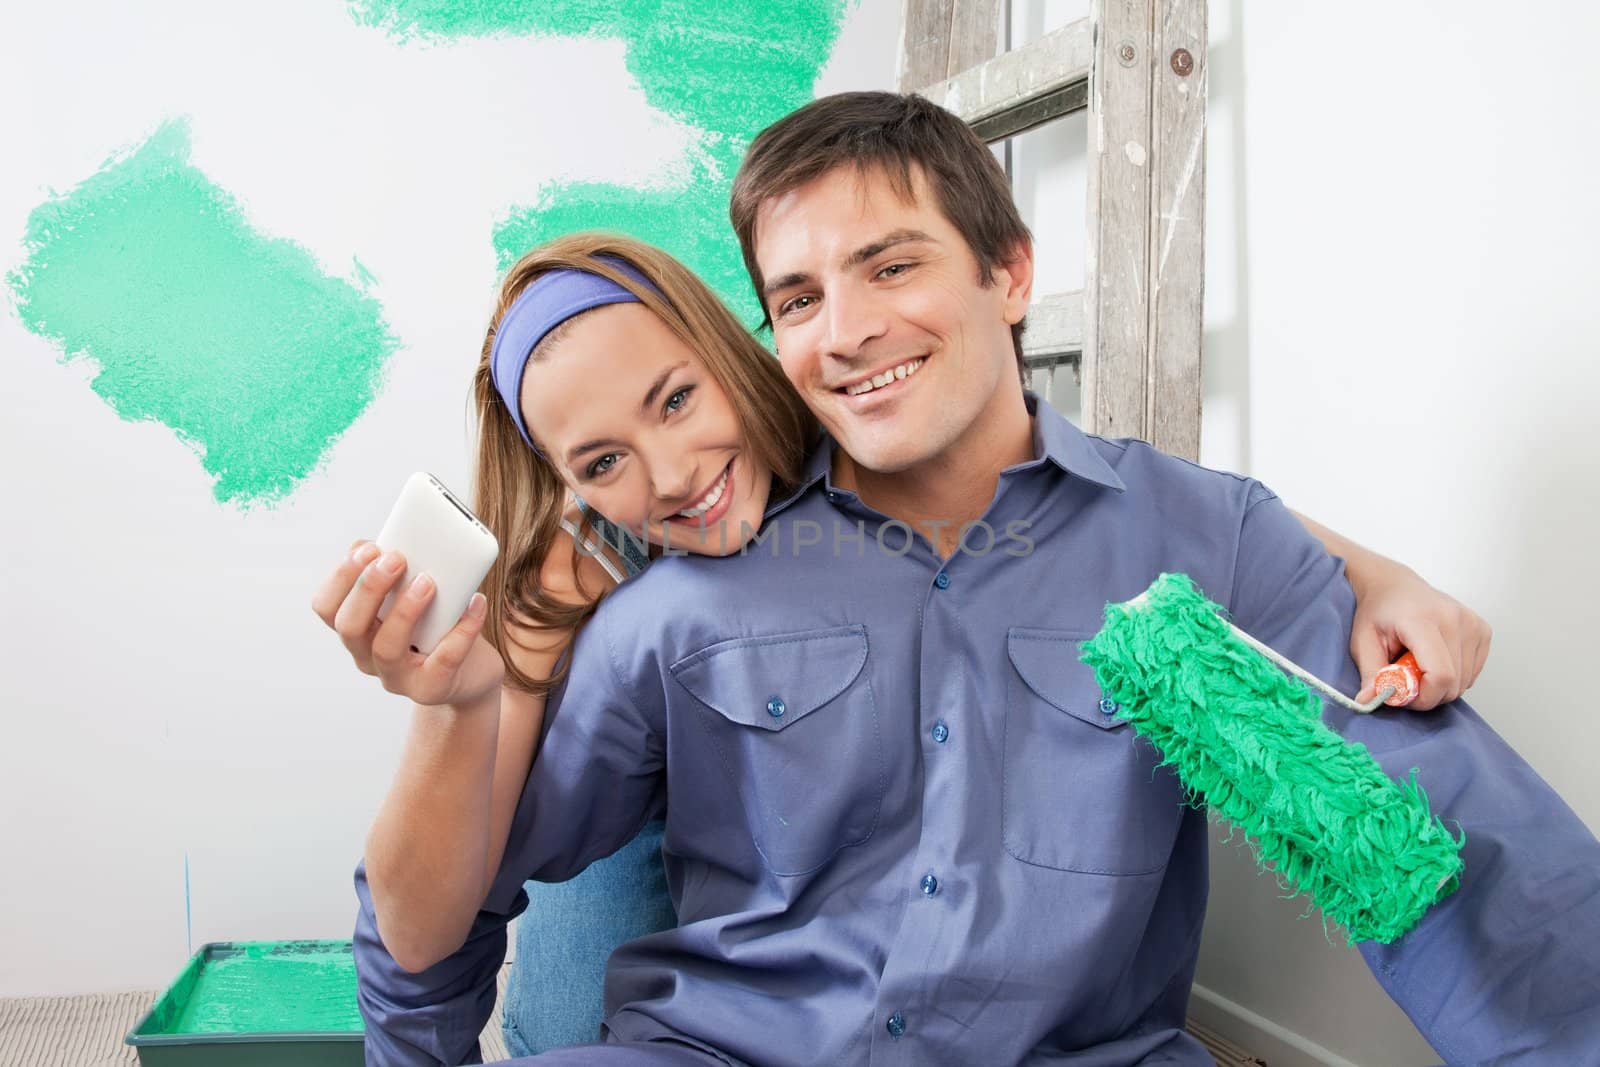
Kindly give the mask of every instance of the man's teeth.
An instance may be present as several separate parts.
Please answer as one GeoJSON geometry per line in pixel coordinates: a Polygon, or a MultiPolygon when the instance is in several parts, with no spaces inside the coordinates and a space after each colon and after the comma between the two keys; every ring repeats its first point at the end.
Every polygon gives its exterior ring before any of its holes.
{"type": "Polygon", "coordinates": [[[719,502],[726,486],[729,471],[725,469],[722,475],[696,507],[679,512],[678,516],[691,519],[700,517],[713,507],[719,502]]]}
{"type": "Polygon", "coordinates": [[[925,357],[915,359],[896,366],[869,379],[845,388],[845,392],[851,396],[861,395],[897,380],[903,379],[915,373],[925,361],[925,357]]]}

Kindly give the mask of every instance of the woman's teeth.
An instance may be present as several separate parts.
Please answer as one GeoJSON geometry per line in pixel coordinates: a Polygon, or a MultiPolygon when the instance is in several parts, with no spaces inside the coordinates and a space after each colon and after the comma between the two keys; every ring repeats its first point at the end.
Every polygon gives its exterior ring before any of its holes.
{"type": "Polygon", "coordinates": [[[679,512],[677,516],[692,519],[702,516],[719,502],[726,487],[729,469],[725,468],[722,474],[707,494],[695,507],[679,512]]]}
{"type": "Polygon", "coordinates": [[[896,366],[860,383],[846,387],[845,392],[851,396],[861,395],[900,379],[904,379],[915,373],[925,361],[924,357],[911,360],[896,366]]]}

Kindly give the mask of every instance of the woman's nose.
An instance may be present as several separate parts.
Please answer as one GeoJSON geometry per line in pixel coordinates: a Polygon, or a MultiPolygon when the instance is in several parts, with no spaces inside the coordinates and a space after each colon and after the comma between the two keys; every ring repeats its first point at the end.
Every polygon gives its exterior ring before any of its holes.
{"type": "Polygon", "coordinates": [[[691,502],[686,498],[695,489],[694,476],[695,466],[691,463],[668,464],[656,463],[651,466],[652,489],[659,500],[686,506],[691,502]]]}

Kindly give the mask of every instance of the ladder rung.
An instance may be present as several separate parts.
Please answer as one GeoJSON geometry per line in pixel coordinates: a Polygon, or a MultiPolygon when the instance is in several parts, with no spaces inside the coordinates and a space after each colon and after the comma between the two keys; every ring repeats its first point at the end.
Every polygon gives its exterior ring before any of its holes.
{"type": "Polygon", "coordinates": [[[1087,106],[1092,49],[1090,20],[1083,17],[1032,42],[921,90],[921,94],[963,118],[987,142],[1000,141],[1087,106]]]}
{"type": "Polygon", "coordinates": [[[1061,366],[1070,366],[1078,369],[1081,362],[1081,352],[1070,352],[1061,354],[1041,355],[1024,354],[1024,363],[1030,372],[1048,369],[1061,366]]]}
{"type": "Polygon", "coordinates": [[[1042,297],[1030,307],[1023,337],[1024,359],[1030,367],[1046,367],[1062,363],[1077,363],[1081,357],[1084,335],[1082,290],[1042,297]]]}

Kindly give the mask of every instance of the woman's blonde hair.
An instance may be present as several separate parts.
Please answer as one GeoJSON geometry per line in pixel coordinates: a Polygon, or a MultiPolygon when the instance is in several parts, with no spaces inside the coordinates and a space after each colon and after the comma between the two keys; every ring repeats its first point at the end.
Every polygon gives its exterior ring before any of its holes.
{"type": "MultiPolygon", "coordinates": [[[[560,521],[569,502],[568,490],[550,459],[526,445],[496,389],[491,374],[491,355],[496,332],[508,308],[532,281],[554,269],[577,269],[599,275],[629,290],[698,356],[728,397],[751,455],[768,466],[779,486],[798,482],[805,454],[815,436],[815,421],[783,376],[779,364],[694,273],[663,251],[623,235],[588,232],[557,238],[524,255],[505,275],[472,385],[479,432],[474,496],[476,513],[498,538],[502,550],[481,588],[488,601],[484,635],[505,658],[508,685],[534,693],[547,691],[561,680],[565,664],[547,679],[530,678],[513,664],[507,645],[529,648],[514,637],[514,627],[571,634],[593,613],[597,601],[575,606],[553,598],[541,583],[542,565],[561,531],[560,521]],[[601,257],[620,259],[635,268],[656,290],[641,285],[601,257]]],[[[530,361],[562,332],[558,328],[534,349],[530,361]]],[[[574,552],[574,585],[578,557],[574,552]]]]}

